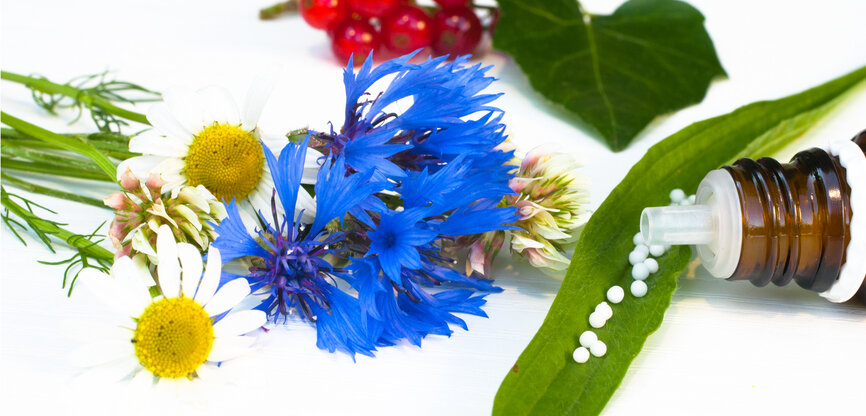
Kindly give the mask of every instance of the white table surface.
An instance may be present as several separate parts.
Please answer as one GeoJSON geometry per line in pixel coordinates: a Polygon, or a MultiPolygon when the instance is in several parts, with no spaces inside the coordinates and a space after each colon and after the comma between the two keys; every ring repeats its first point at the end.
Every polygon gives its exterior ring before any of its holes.
{"type": "MultiPolygon", "coordinates": [[[[604,414],[664,413],[669,414],[800,414],[828,411],[862,415],[866,380],[866,306],[832,304],[797,287],[756,289],[747,283],[717,282],[700,269],[683,277],[660,330],[650,337],[604,414]]],[[[257,10],[269,0],[242,1],[2,0],[1,67],[21,73],[39,72],[55,80],[112,69],[118,78],[161,90],[173,85],[223,84],[240,98],[260,63],[278,62],[284,66],[283,75],[260,124],[276,134],[307,125],[323,128],[329,119],[339,123],[344,99],[340,66],[333,62],[326,37],[295,17],[269,22],[257,21],[257,10]]],[[[560,283],[501,256],[496,267],[497,282],[506,291],[488,298],[489,319],[466,317],[471,331],[457,331],[451,338],[430,337],[421,349],[409,345],[382,349],[375,359],[324,353],[315,347],[315,330],[303,324],[288,324],[262,337],[257,352],[228,364],[224,371],[238,376],[234,382],[210,387],[205,402],[195,409],[208,414],[263,411],[293,415],[322,414],[487,414],[502,378],[539,327],[560,283]]],[[[747,103],[796,93],[866,64],[865,5],[860,1],[693,1],[702,12],[729,79],[715,82],[702,103],[656,121],[624,152],[614,153],[568,121],[530,89],[526,80],[506,56],[493,52],[482,57],[501,80],[495,88],[507,93],[497,104],[505,109],[509,132],[524,151],[540,143],[554,143],[584,159],[586,173],[593,179],[591,207],[596,207],[649,146],[693,122],[727,112],[747,103]]],[[[25,248],[3,229],[0,294],[0,414],[118,414],[117,387],[85,391],[71,382],[79,372],[65,361],[66,351],[79,345],[60,334],[64,319],[103,319],[101,306],[83,291],[68,299],[60,286],[61,268],[38,264],[36,260],[57,259],[31,239],[25,248]]],[[[800,143],[793,145],[781,156],[790,157],[796,149],[849,137],[866,126],[866,91],[862,90],[800,143]]],[[[25,89],[2,82],[2,107],[7,113],[63,131],[90,128],[88,122],[66,125],[73,116],[51,117],[33,105],[25,89]]],[[[110,218],[108,211],[36,196],[58,211],[73,231],[85,232],[110,218]]],[[[588,11],[609,13],[620,1],[584,1],[588,11]]],[[[89,195],[100,196],[99,190],[75,188],[89,195]]]]}

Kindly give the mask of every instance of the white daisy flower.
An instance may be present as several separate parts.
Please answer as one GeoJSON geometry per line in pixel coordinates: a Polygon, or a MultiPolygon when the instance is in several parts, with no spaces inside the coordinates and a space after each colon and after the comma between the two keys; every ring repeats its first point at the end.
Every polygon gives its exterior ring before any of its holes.
{"type": "MultiPolygon", "coordinates": [[[[153,105],[146,113],[147,119],[154,128],[132,138],[129,143],[129,150],[143,155],[123,161],[118,167],[118,179],[128,168],[138,177],[147,177],[151,173],[159,173],[165,182],[163,193],[185,184],[194,186],[203,185],[218,199],[227,203],[234,199],[252,225],[257,212],[270,210],[274,186],[272,177],[263,152],[262,143],[277,155],[288,142],[285,137],[273,138],[263,137],[257,123],[275,82],[275,76],[260,76],[255,79],[248,92],[241,113],[228,92],[223,88],[214,86],[195,91],[184,89],[172,89],[163,94],[164,101],[153,105]]],[[[317,161],[322,154],[308,148],[302,183],[314,184],[318,167],[317,161]]],[[[297,211],[304,210],[304,220],[312,221],[315,214],[315,205],[311,196],[302,187],[298,198],[297,211]]]]}
{"type": "Polygon", "coordinates": [[[115,381],[130,377],[134,386],[150,386],[157,380],[160,384],[183,382],[209,375],[220,362],[242,355],[250,349],[255,337],[244,335],[266,324],[266,315],[260,310],[233,310],[250,292],[249,283],[243,278],[231,280],[217,291],[221,273],[221,257],[218,249],[211,247],[205,268],[200,253],[192,244],[176,243],[169,226],[164,225],[159,228],[157,239],[157,281],[163,296],[153,299],[148,288],[156,283],[142,259],[118,258],[107,275],[94,269],[85,269],[81,274],[81,284],[119,313],[117,324],[87,325],[87,332],[79,335],[92,343],[72,352],[69,357],[74,365],[89,368],[89,372],[99,373],[100,378],[115,381]]]}

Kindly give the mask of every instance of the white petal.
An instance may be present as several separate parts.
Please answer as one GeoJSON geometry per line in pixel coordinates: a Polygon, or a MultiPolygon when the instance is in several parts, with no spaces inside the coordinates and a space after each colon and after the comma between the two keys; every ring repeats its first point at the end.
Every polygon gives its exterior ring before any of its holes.
{"type": "MultiPolygon", "coordinates": [[[[265,146],[267,148],[275,155],[279,155],[285,146],[290,143],[288,139],[284,136],[279,136],[275,137],[271,135],[267,135],[261,132],[261,128],[258,133],[262,133],[262,137],[260,139],[265,146]]],[[[308,148],[307,151],[318,152],[311,148],[308,148]]]]}
{"type": "Polygon", "coordinates": [[[273,67],[269,68],[254,79],[248,91],[244,102],[242,120],[242,127],[244,130],[251,131],[256,127],[264,107],[276,83],[278,70],[280,68],[273,67]]]}
{"type": "Polygon", "coordinates": [[[192,142],[193,136],[192,132],[186,129],[174,116],[166,103],[160,102],[152,105],[146,112],[146,117],[150,124],[160,132],[170,138],[178,140],[187,145],[192,142]]]}
{"type": "Polygon", "coordinates": [[[181,285],[183,295],[188,298],[193,299],[200,280],[202,275],[203,265],[200,251],[193,245],[186,243],[178,243],[177,248],[182,270],[182,276],[181,285]]]}
{"type": "Polygon", "coordinates": [[[297,203],[296,208],[296,212],[297,212],[303,209],[303,214],[300,221],[307,223],[312,223],[315,217],[316,211],[316,204],[312,196],[302,187],[299,190],[297,203]]]}
{"type": "Polygon", "coordinates": [[[129,151],[144,154],[171,157],[182,157],[186,155],[188,151],[188,145],[176,140],[164,137],[151,130],[142,133],[129,139],[129,151]]]}
{"type": "Polygon", "coordinates": [[[183,187],[179,192],[178,196],[181,201],[187,202],[193,205],[200,210],[206,213],[210,213],[210,206],[206,198],[206,194],[198,191],[200,187],[183,187]]]}
{"type": "Polygon", "coordinates": [[[222,266],[221,255],[219,251],[216,247],[210,246],[208,250],[208,258],[205,271],[194,299],[201,305],[207,304],[213,297],[220,282],[222,266]]]}
{"type": "Polygon", "coordinates": [[[108,275],[92,268],[87,268],[82,270],[79,276],[79,280],[91,293],[102,301],[106,305],[118,312],[128,316],[137,316],[142,310],[131,307],[131,303],[128,297],[128,292],[120,288],[117,281],[108,275]]]}
{"type": "Polygon", "coordinates": [[[215,338],[211,351],[207,360],[213,362],[219,362],[231,359],[247,352],[252,344],[255,340],[255,337],[245,336],[234,336],[232,337],[225,337],[215,338]]]}
{"type": "Polygon", "coordinates": [[[200,97],[204,104],[206,124],[219,123],[237,126],[241,124],[240,115],[235,101],[225,88],[217,86],[210,86],[198,91],[200,97]]]}
{"type": "Polygon", "coordinates": [[[191,225],[198,231],[201,231],[203,226],[201,221],[196,213],[192,209],[185,205],[177,205],[174,207],[175,213],[181,215],[191,225]]]}
{"type": "Polygon", "coordinates": [[[301,181],[301,183],[308,184],[315,184],[316,182],[320,165],[319,159],[324,157],[321,153],[312,148],[308,148],[305,158],[304,169],[301,181]]]}
{"type": "Polygon", "coordinates": [[[199,378],[203,380],[207,380],[212,378],[216,376],[215,372],[219,371],[217,366],[206,362],[200,366],[196,370],[196,374],[199,378]]]}
{"type": "Polygon", "coordinates": [[[129,384],[128,388],[133,395],[134,396],[139,396],[145,394],[149,394],[150,390],[154,384],[154,375],[145,369],[140,369],[133,377],[129,384]]]}
{"type": "Polygon", "coordinates": [[[138,227],[132,234],[132,247],[137,251],[143,253],[147,255],[156,257],[157,254],[144,234],[143,230],[141,229],[144,225],[138,227]]]}
{"type": "Polygon", "coordinates": [[[171,88],[163,93],[163,97],[166,104],[170,109],[176,120],[188,131],[194,135],[198,133],[206,126],[204,108],[204,104],[201,100],[201,97],[192,90],[185,88],[171,88]]]}
{"type": "Polygon", "coordinates": [[[135,270],[137,275],[141,281],[144,286],[148,288],[157,285],[151,273],[147,264],[147,259],[145,254],[139,253],[133,257],[133,262],[135,266],[135,270]]]}
{"type": "Polygon", "coordinates": [[[133,157],[120,162],[117,168],[117,180],[128,170],[139,179],[147,179],[149,172],[151,172],[153,168],[165,160],[165,157],[161,156],[156,156],[146,155],[133,157]]]}
{"type": "Polygon", "coordinates": [[[245,297],[250,294],[250,288],[246,279],[242,278],[236,278],[223,285],[208,303],[203,306],[209,316],[216,316],[230,309],[238,304],[245,297]]]}
{"type": "Polygon", "coordinates": [[[133,317],[143,310],[150,304],[152,299],[146,286],[142,281],[141,272],[139,268],[131,258],[125,256],[117,259],[112,267],[112,274],[117,280],[118,288],[129,303],[128,307],[130,311],[134,312],[133,317]]]}
{"type": "Polygon", "coordinates": [[[156,245],[158,258],[157,271],[158,280],[162,294],[167,298],[174,298],[178,296],[180,291],[180,266],[178,260],[178,250],[176,242],[171,229],[168,225],[161,225],[157,233],[157,241],[156,245]]]}
{"type": "Polygon", "coordinates": [[[96,343],[75,349],[68,355],[68,360],[71,365],[81,367],[89,367],[118,360],[125,357],[134,357],[134,348],[131,342],[131,338],[132,334],[130,332],[130,339],[125,340],[121,339],[96,343]]]}
{"type": "Polygon", "coordinates": [[[213,327],[215,337],[232,336],[245,334],[258,328],[265,324],[267,320],[266,314],[262,311],[258,310],[245,310],[231,313],[216,323],[213,327]]]}
{"type": "Polygon", "coordinates": [[[182,176],[178,175],[170,179],[162,178],[165,180],[165,184],[161,190],[164,193],[178,188],[187,183],[186,178],[182,176]]]}
{"type": "Polygon", "coordinates": [[[106,383],[116,382],[131,375],[140,365],[133,356],[121,359],[92,368],[80,377],[74,381],[85,385],[93,383],[99,385],[103,385],[106,383]]]}
{"type": "Polygon", "coordinates": [[[99,322],[76,320],[66,320],[61,323],[61,332],[70,339],[81,342],[87,342],[91,343],[105,340],[109,341],[121,339],[131,339],[133,334],[132,330],[116,325],[99,322]]]}
{"type": "Polygon", "coordinates": [[[185,166],[185,162],[183,159],[175,158],[165,158],[152,168],[150,172],[161,174],[163,179],[167,181],[173,179],[172,175],[179,175],[181,171],[183,171],[185,166]]]}

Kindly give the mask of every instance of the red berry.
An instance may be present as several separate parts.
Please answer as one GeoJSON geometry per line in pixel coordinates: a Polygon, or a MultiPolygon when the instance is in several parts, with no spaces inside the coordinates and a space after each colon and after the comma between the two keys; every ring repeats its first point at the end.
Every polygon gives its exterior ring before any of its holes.
{"type": "Polygon", "coordinates": [[[467,0],[433,0],[443,8],[456,7],[461,7],[466,5],[469,1],[467,0]]]}
{"type": "Polygon", "coordinates": [[[306,22],[312,27],[319,29],[329,29],[346,16],[345,0],[300,0],[298,4],[300,13],[306,22]]]}
{"type": "Polygon", "coordinates": [[[401,0],[347,0],[349,9],[365,17],[380,17],[384,16],[398,6],[401,2],[401,0]]]}
{"type": "Polygon", "coordinates": [[[433,50],[439,55],[448,54],[452,56],[470,54],[476,49],[482,37],[483,28],[479,19],[471,9],[466,7],[441,9],[433,18],[435,35],[432,44],[433,50]]]}
{"type": "Polygon", "coordinates": [[[433,38],[432,20],[423,9],[409,5],[397,8],[382,19],[381,23],[383,44],[390,50],[399,54],[409,53],[417,49],[429,46],[433,38]]]}
{"type": "Polygon", "coordinates": [[[350,19],[341,22],[336,25],[330,33],[331,37],[332,49],[336,57],[343,62],[347,62],[350,56],[354,56],[354,65],[362,64],[371,51],[379,47],[380,41],[380,35],[376,30],[369,22],[358,20],[350,19]]]}

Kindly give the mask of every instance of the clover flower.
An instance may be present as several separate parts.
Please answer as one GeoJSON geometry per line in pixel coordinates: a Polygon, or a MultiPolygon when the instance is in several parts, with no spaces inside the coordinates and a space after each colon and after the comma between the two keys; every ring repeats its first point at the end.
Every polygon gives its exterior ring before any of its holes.
{"type": "Polygon", "coordinates": [[[512,251],[522,256],[532,265],[556,276],[561,275],[568,266],[570,260],[562,254],[563,245],[572,242],[574,231],[585,222],[585,212],[584,207],[588,195],[582,175],[575,170],[580,166],[573,157],[567,154],[555,152],[549,148],[542,146],[532,150],[523,158],[516,176],[510,180],[509,185],[517,194],[506,196],[504,200],[505,205],[517,207],[520,217],[515,225],[522,230],[512,231],[512,251]]]}
{"type": "Polygon", "coordinates": [[[74,364],[98,372],[113,375],[113,382],[127,377],[134,386],[150,387],[159,379],[191,379],[203,377],[216,369],[219,363],[244,354],[256,338],[247,335],[265,323],[265,315],[261,311],[253,310],[236,311],[234,307],[250,293],[249,284],[240,278],[219,287],[221,270],[219,249],[210,249],[206,268],[197,248],[189,244],[175,242],[171,228],[163,224],[157,231],[157,281],[162,297],[152,298],[149,288],[155,284],[149,268],[126,257],[117,258],[108,275],[93,268],[84,269],[81,274],[83,285],[118,313],[116,323],[91,326],[86,330],[70,330],[71,335],[88,341],[88,345],[72,352],[70,358],[74,364]]]}
{"type": "Polygon", "coordinates": [[[186,185],[174,188],[170,192],[162,193],[164,182],[158,175],[153,174],[143,183],[128,170],[120,177],[120,183],[124,191],[113,194],[103,201],[106,205],[116,210],[108,235],[117,251],[116,258],[124,256],[133,256],[138,253],[146,254],[154,264],[157,254],[155,248],[157,232],[163,224],[169,227],[177,241],[195,245],[199,251],[204,252],[216,235],[213,226],[226,216],[225,208],[206,188],[200,185],[195,187],[186,185]]]}
{"type": "MultiPolygon", "coordinates": [[[[585,222],[584,206],[587,196],[583,176],[575,170],[580,166],[572,156],[553,151],[543,145],[530,151],[522,160],[515,159],[510,162],[513,166],[519,166],[514,177],[509,180],[509,186],[514,194],[505,196],[498,205],[502,207],[517,207],[519,218],[513,225],[517,228],[510,231],[511,237],[510,249],[515,256],[526,260],[533,266],[555,277],[561,277],[571,261],[564,255],[564,246],[572,242],[577,228],[585,222]]],[[[468,247],[467,269],[471,269],[485,276],[489,276],[491,264],[505,242],[505,233],[495,232],[472,236],[459,240],[452,250],[468,247]]],[[[502,144],[505,148],[511,144],[502,144]]]]}

